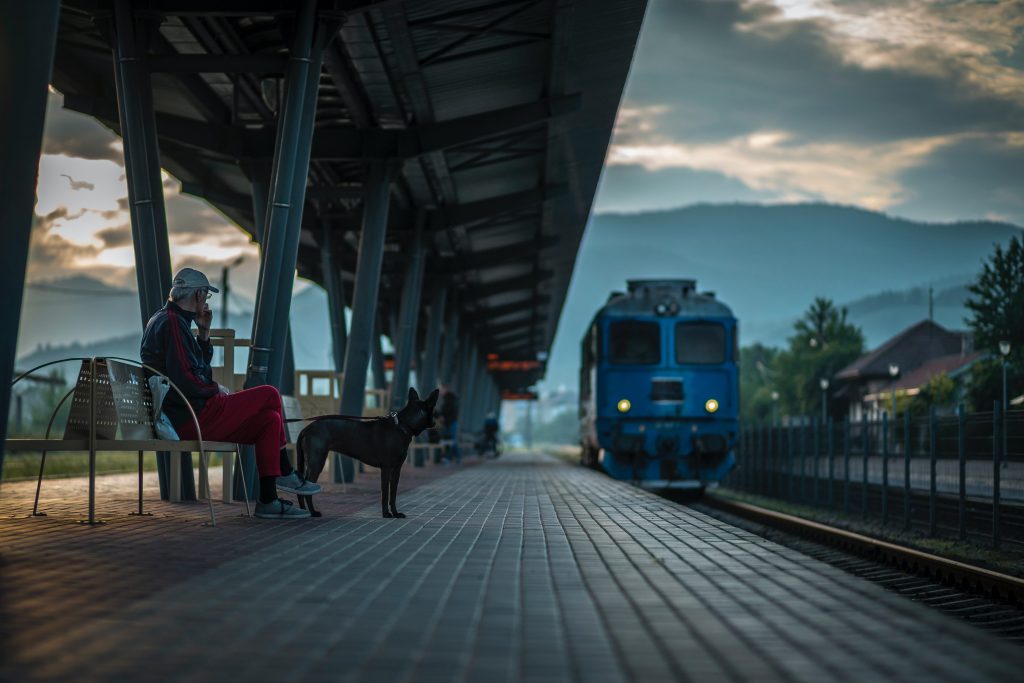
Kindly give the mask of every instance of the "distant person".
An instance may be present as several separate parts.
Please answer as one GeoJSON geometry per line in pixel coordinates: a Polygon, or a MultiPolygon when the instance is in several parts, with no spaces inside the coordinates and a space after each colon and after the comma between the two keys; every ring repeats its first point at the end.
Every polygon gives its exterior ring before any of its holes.
{"type": "MultiPolygon", "coordinates": [[[[300,495],[313,495],[320,491],[319,485],[304,480],[293,470],[283,447],[286,443],[281,397],[276,387],[264,385],[229,394],[226,388],[212,381],[211,361],[214,350],[209,340],[212,312],[207,302],[211,294],[220,291],[211,285],[206,275],[197,270],[185,267],[174,276],[167,303],[149,319],[145,329],[140,352],[142,362],[166,375],[181,390],[197,417],[203,439],[254,445],[260,481],[259,499],[254,511],[257,518],[290,519],[309,517],[311,513],[278,497],[277,490],[300,495]],[[194,337],[190,329],[193,322],[198,326],[198,336],[194,337]]],[[[169,391],[164,401],[163,410],[182,439],[198,439],[189,410],[177,392],[169,391]]]]}
{"type": "Polygon", "coordinates": [[[487,413],[482,425],[482,437],[479,443],[478,451],[482,455],[488,453],[492,453],[496,458],[499,454],[498,447],[498,435],[500,430],[498,420],[495,412],[492,411],[487,413]]]}
{"type": "Polygon", "coordinates": [[[449,384],[442,382],[440,386],[441,393],[437,411],[444,424],[444,438],[452,440],[450,456],[446,457],[446,461],[454,460],[457,464],[461,462],[461,455],[458,440],[458,397],[449,384]]]}

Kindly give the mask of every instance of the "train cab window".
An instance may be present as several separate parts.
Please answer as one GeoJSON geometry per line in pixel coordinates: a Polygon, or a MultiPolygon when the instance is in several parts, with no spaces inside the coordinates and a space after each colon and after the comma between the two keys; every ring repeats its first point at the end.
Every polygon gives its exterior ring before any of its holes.
{"type": "Polygon", "coordinates": [[[655,322],[625,321],[618,321],[610,323],[609,330],[609,361],[614,364],[625,364],[648,365],[661,363],[661,326],[655,322]]]}
{"type": "Polygon", "coordinates": [[[716,323],[694,322],[685,322],[676,324],[675,335],[675,348],[676,362],[682,364],[719,364],[724,362],[726,358],[725,329],[722,325],[716,323]]]}

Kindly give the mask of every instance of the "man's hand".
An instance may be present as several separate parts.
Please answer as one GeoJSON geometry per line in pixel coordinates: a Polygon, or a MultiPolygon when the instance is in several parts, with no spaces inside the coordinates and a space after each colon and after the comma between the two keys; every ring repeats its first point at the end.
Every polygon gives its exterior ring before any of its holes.
{"type": "Polygon", "coordinates": [[[198,335],[201,340],[209,340],[209,333],[212,322],[212,311],[208,304],[204,304],[203,310],[196,315],[196,322],[198,329],[198,335]]]}

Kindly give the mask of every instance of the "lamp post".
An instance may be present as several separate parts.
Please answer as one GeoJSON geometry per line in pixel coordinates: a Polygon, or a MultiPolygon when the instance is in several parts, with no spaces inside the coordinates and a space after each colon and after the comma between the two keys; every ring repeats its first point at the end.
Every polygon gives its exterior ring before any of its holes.
{"type": "Polygon", "coordinates": [[[778,401],[780,396],[778,391],[771,391],[772,407],[772,425],[773,427],[777,426],[778,422],[778,401]]]}
{"type": "Polygon", "coordinates": [[[1002,356],[1002,404],[1004,415],[1008,408],[1007,399],[1007,366],[1008,356],[1011,350],[1011,343],[1007,340],[1003,340],[999,342],[999,350],[1002,356]]]}
{"type": "Polygon", "coordinates": [[[891,380],[890,386],[891,390],[891,411],[890,418],[895,420],[896,412],[896,402],[895,383],[900,373],[900,369],[898,365],[890,362],[888,369],[891,380]]]}
{"type": "Polygon", "coordinates": [[[241,264],[244,259],[244,255],[239,255],[236,259],[222,268],[222,280],[223,302],[221,310],[221,328],[229,328],[228,315],[228,306],[230,289],[229,280],[229,273],[230,269],[241,264]]]}
{"type": "Polygon", "coordinates": [[[830,383],[828,378],[820,378],[819,385],[821,389],[822,422],[823,426],[827,421],[827,393],[830,383]]]}

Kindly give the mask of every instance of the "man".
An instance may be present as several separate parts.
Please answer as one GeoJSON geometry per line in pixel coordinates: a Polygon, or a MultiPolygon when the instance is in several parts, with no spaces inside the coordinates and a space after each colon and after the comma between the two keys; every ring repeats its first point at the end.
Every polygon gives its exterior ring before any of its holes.
{"type": "Polygon", "coordinates": [[[461,463],[461,454],[459,449],[458,436],[458,400],[457,396],[448,383],[442,382],[440,386],[441,391],[439,405],[437,412],[444,422],[445,430],[445,438],[451,440],[451,458],[457,463],[461,463]]]}
{"type": "MultiPolygon", "coordinates": [[[[254,511],[257,517],[272,519],[292,519],[309,517],[311,513],[277,497],[277,490],[300,495],[312,495],[321,491],[318,485],[304,480],[292,469],[283,446],[287,443],[281,398],[276,388],[264,385],[230,394],[226,388],[212,381],[211,361],[214,350],[209,340],[212,312],[207,302],[212,293],[219,292],[200,271],[185,267],[174,276],[167,303],[149,319],[145,329],[141,347],[141,361],[167,375],[186,397],[196,415],[203,439],[254,445],[260,481],[259,499],[254,511]],[[198,326],[198,334],[195,338],[190,329],[193,322],[198,326]]],[[[165,398],[163,410],[182,439],[194,439],[198,436],[188,409],[177,392],[170,391],[165,398]]]]}

